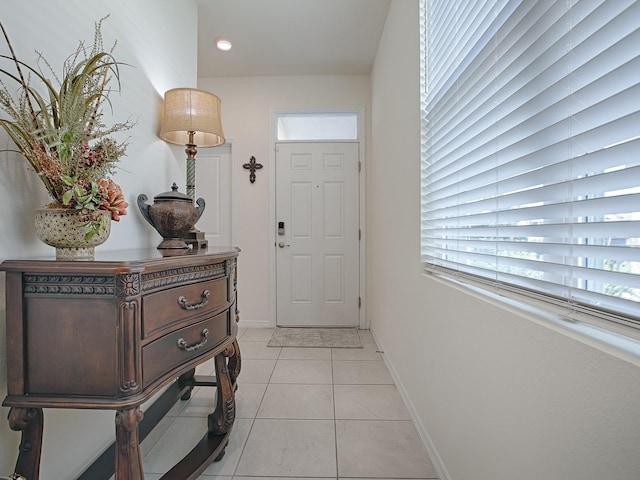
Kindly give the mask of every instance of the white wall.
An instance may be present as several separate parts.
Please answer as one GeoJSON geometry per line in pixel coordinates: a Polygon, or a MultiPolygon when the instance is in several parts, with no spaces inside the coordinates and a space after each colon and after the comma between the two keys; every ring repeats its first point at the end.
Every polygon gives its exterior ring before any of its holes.
{"type": "Polygon", "coordinates": [[[353,107],[357,109],[363,107],[368,114],[370,102],[369,76],[310,76],[268,77],[231,77],[199,78],[198,86],[221,97],[223,126],[226,138],[233,139],[233,150],[236,206],[234,222],[236,231],[235,244],[242,249],[238,265],[239,310],[242,326],[264,326],[275,325],[272,299],[274,240],[273,188],[274,184],[272,162],[275,154],[272,149],[273,131],[271,122],[273,112],[278,109],[353,107]],[[247,163],[252,155],[265,167],[256,173],[255,184],[249,183],[249,171],[242,168],[242,164],[247,163]]]}
{"type": "MultiPolygon", "coordinates": [[[[180,86],[196,86],[196,55],[183,55],[196,50],[197,8],[194,1],[150,0],[32,0],[3,0],[0,19],[8,32],[18,57],[30,63],[36,60],[35,50],[41,51],[55,68],[76,49],[79,40],[93,41],[94,22],[110,13],[102,28],[105,46],[111,46],[114,39],[119,40],[114,54],[118,60],[132,65],[121,69],[122,94],[111,94],[115,119],[137,119],[137,126],[126,134],[130,137],[127,157],[119,165],[121,169],[114,178],[121,186],[130,205],[128,213],[119,223],[113,223],[110,239],[97,249],[118,249],[156,245],[161,238],[141,217],[135,199],[139,193],[146,193],[151,199],[155,194],[169,190],[172,182],[184,184],[184,152],[171,148],[157,137],[159,113],[164,90],[180,86]]],[[[67,410],[46,410],[41,478],[61,480],[76,478],[114,438],[114,412],[67,410]]],[[[53,254],[53,250],[36,239],[33,228],[32,211],[49,202],[42,185],[26,167],[26,162],[15,154],[0,151],[0,204],[4,207],[0,227],[0,260],[28,256],[53,254]]],[[[9,430],[6,420],[9,408],[3,407],[0,411],[0,476],[13,471],[20,435],[9,430]]],[[[5,306],[2,300],[0,315],[0,398],[6,396],[5,335],[5,306]]],[[[5,150],[10,144],[5,134],[0,136],[0,150],[5,150]]],[[[0,294],[4,298],[4,273],[0,278],[0,294]]],[[[0,42],[0,52],[7,53],[5,42],[0,42]]]]}
{"type": "Polygon", "coordinates": [[[372,328],[412,408],[421,431],[441,460],[442,478],[456,480],[637,480],[640,475],[640,367],[533,321],[525,315],[421,274],[419,244],[420,206],[419,53],[417,0],[393,0],[372,75],[372,155],[368,168],[368,197],[368,310],[372,328]]]}

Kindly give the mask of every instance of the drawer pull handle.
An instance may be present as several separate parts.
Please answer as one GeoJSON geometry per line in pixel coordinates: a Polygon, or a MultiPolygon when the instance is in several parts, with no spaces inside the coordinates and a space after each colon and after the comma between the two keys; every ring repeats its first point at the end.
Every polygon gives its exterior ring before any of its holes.
{"type": "Polygon", "coordinates": [[[182,338],[179,338],[177,342],[178,348],[187,352],[197,351],[199,349],[207,343],[209,334],[209,330],[205,327],[201,333],[202,340],[198,343],[192,345],[188,345],[186,341],[182,338]]]}
{"type": "Polygon", "coordinates": [[[201,295],[202,301],[199,303],[188,305],[187,300],[183,295],[178,298],[178,302],[181,307],[186,310],[196,310],[202,308],[207,305],[210,294],[209,290],[204,290],[201,295]]]}

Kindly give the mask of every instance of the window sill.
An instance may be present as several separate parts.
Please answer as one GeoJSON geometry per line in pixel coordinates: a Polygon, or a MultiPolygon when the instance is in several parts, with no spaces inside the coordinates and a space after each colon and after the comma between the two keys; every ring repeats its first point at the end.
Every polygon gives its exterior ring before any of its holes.
{"type": "Polygon", "coordinates": [[[424,276],[457,289],[480,300],[510,311],[535,323],[635,365],[640,367],[640,330],[633,328],[602,321],[596,318],[588,318],[587,314],[580,318],[574,318],[561,312],[554,312],[533,303],[526,302],[514,296],[510,296],[505,293],[497,293],[488,289],[484,286],[480,286],[450,278],[434,272],[424,272],[424,276]]]}

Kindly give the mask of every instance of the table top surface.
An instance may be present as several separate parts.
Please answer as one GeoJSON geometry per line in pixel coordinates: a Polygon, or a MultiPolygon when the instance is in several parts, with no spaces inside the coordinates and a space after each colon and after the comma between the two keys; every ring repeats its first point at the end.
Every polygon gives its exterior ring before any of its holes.
{"type": "Polygon", "coordinates": [[[131,268],[140,265],[162,264],[169,267],[173,264],[178,265],[187,263],[208,262],[214,261],[218,258],[223,259],[238,256],[240,250],[236,247],[226,246],[211,246],[205,249],[187,249],[161,250],[154,248],[150,248],[123,250],[97,250],[94,258],[90,260],[57,260],[54,255],[16,259],[10,259],[3,261],[0,265],[0,270],[7,271],[27,271],[42,268],[48,268],[80,271],[91,268],[120,268],[124,266],[131,268]]]}

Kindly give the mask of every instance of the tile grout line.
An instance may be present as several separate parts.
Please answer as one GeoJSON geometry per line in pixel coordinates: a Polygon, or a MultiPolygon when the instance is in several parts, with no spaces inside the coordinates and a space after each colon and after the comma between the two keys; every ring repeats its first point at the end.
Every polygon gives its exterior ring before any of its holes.
{"type": "Polygon", "coordinates": [[[339,470],[338,457],[339,459],[338,450],[337,428],[336,411],[335,384],[334,371],[334,362],[333,358],[334,354],[334,350],[333,347],[330,351],[331,367],[331,385],[332,389],[333,411],[334,435],[335,457],[335,479],[339,480],[339,470]]]}
{"type": "MultiPolygon", "coordinates": [[[[243,456],[251,434],[253,430],[260,408],[263,402],[273,374],[277,360],[275,365],[274,363],[274,368],[271,373],[269,377],[265,388],[259,401],[254,415],[251,419],[251,425],[248,432],[245,440],[242,445],[238,460],[234,468],[232,473],[231,478],[235,477],[243,456]]],[[[238,388],[240,388],[240,384],[238,384],[238,388]]]]}

